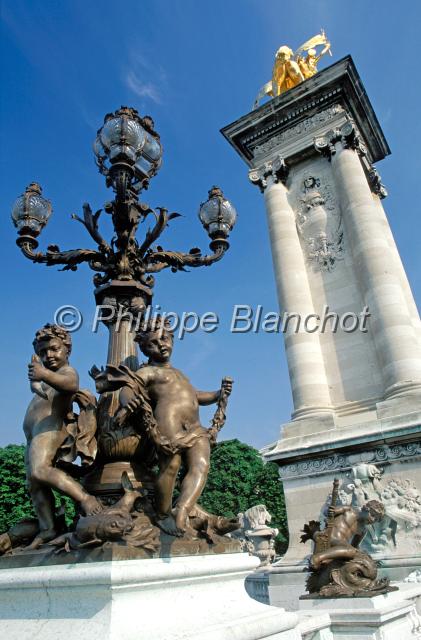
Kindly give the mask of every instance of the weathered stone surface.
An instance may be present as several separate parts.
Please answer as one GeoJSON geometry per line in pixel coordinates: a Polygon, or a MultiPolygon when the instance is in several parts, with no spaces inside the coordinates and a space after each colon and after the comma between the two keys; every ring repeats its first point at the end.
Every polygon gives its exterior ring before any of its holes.
{"type": "MultiPolygon", "coordinates": [[[[45,640],[82,640],[96,638],[115,640],[226,640],[231,637],[246,640],[301,640],[303,636],[298,627],[298,616],[275,607],[266,606],[251,599],[244,589],[244,577],[258,565],[258,559],[244,554],[209,556],[84,564],[70,564],[52,567],[36,567],[0,571],[0,624],[1,636],[10,640],[28,640],[41,634],[45,640]]],[[[320,626],[324,628],[328,621],[320,618],[320,626]]]]}
{"type": "Polygon", "coordinates": [[[385,503],[387,517],[382,530],[374,530],[365,543],[392,578],[403,579],[421,561],[421,449],[421,322],[382,203],[387,193],[373,164],[391,153],[351,58],[347,56],[303,83],[223,128],[222,133],[250,168],[249,178],[264,194],[280,312],[323,319],[328,311],[340,317],[368,312],[365,330],[347,331],[343,324],[334,328],[334,320],[328,320],[324,330],[288,329],[284,337],[294,407],[290,422],[282,425],[278,440],[261,451],[265,459],[278,463],[285,490],[291,544],[285,557],[269,574],[269,592],[276,601],[274,590],[302,584],[308,549],[298,543],[305,520],[319,519],[336,476],[354,506],[362,496],[361,489],[385,503]],[[364,464],[377,466],[381,472],[381,488],[377,491],[366,483],[351,490],[354,469],[364,464]]]}

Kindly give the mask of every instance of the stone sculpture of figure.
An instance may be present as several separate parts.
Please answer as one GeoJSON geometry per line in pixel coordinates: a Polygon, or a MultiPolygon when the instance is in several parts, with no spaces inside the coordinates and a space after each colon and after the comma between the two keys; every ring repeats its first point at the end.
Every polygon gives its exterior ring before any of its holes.
{"type": "Polygon", "coordinates": [[[352,477],[356,480],[360,480],[364,489],[369,497],[375,499],[380,496],[383,487],[381,480],[383,471],[373,464],[361,463],[352,468],[352,477]]]}
{"type": "Polygon", "coordinates": [[[277,96],[294,87],[305,79],[297,62],[291,59],[293,55],[293,51],[287,46],[281,46],[277,51],[275,57],[275,61],[272,73],[272,86],[273,95],[277,96]]]}
{"type": "Polygon", "coordinates": [[[70,497],[79,505],[83,513],[87,515],[100,511],[102,507],[98,500],[86,492],[76,480],[55,465],[61,449],[69,441],[68,422],[72,423],[72,401],[78,390],[78,374],[69,364],[68,360],[71,349],[71,341],[70,334],[60,326],[47,324],[37,332],[33,343],[36,355],[28,366],[28,375],[34,395],[26,412],[23,427],[27,441],[26,454],[26,466],[28,486],[34,509],[39,522],[39,532],[32,544],[33,548],[56,537],[55,508],[53,488],[70,497]]]}
{"type": "Polygon", "coordinates": [[[272,518],[265,505],[257,505],[248,509],[243,515],[243,521],[244,533],[247,539],[252,543],[253,547],[251,553],[259,558],[261,563],[261,567],[266,566],[272,562],[275,558],[274,539],[279,533],[279,529],[268,526],[272,518]]]}
{"type": "MultiPolygon", "coordinates": [[[[123,366],[115,367],[108,365],[105,374],[109,388],[121,388],[119,397],[120,407],[115,416],[115,425],[120,425],[138,411],[138,420],[143,422],[143,430],[152,440],[156,448],[159,470],[155,488],[155,506],[158,516],[157,523],[164,532],[176,536],[182,536],[188,528],[188,519],[205,485],[209,471],[210,439],[215,432],[204,428],[199,421],[199,405],[208,405],[218,402],[222,393],[226,398],[231,392],[233,382],[225,378],[221,390],[208,392],[196,390],[185,375],[170,363],[173,346],[173,334],[165,323],[159,317],[151,320],[145,328],[137,334],[136,339],[142,352],[148,357],[148,362],[134,373],[123,366]],[[173,493],[178,472],[183,461],[186,471],[174,510],[172,509],[173,493]]],[[[96,373],[97,389],[101,391],[101,379],[104,375],[96,373]]]]}
{"type": "Polygon", "coordinates": [[[367,494],[364,489],[361,479],[355,478],[353,483],[348,484],[348,489],[352,491],[351,498],[351,505],[355,507],[361,507],[367,502],[368,498],[367,494]]]}

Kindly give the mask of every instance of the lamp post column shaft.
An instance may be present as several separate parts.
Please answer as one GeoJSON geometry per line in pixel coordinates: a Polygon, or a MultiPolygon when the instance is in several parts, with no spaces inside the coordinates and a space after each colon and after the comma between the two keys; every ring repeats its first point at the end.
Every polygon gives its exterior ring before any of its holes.
{"type": "Polygon", "coordinates": [[[118,323],[108,323],[109,336],[107,360],[107,364],[112,364],[116,366],[123,364],[133,371],[137,370],[139,366],[136,350],[136,345],[134,341],[134,336],[130,320],[123,319],[118,323]]]}

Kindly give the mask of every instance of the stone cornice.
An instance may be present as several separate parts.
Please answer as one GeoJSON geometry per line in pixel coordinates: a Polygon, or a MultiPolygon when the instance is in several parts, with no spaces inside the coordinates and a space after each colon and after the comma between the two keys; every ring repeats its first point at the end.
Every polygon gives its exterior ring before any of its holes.
{"type": "Polygon", "coordinates": [[[352,119],[360,132],[367,149],[370,162],[378,161],[390,153],[389,148],[351,57],[347,56],[309,79],[244,116],[221,130],[223,134],[250,167],[259,164],[259,156],[263,161],[269,159],[272,148],[274,153],[282,155],[287,162],[294,163],[294,155],[298,154],[302,157],[303,151],[308,151],[311,146],[311,137],[306,133],[310,130],[314,130],[313,137],[324,133],[329,127],[330,115],[335,125],[341,126],[346,119],[352,119]],[[271,141],[276,143],[263,158],[262,150],[271,141]]]}
{"type": "Polygon", "coordinates": [[[280,465],[279,469],[279,473],[282,480],[313,476],[337,472],[344,472],[359,463],[371,463],[379,466],[404,459],[407,460],[416,458],[421,456],[421,441],[391,445],[380,445],[371,449],[353,453],[333,453],[329,455],[310,458],[302,460],[298,460],[284,465],[280,465]]]}

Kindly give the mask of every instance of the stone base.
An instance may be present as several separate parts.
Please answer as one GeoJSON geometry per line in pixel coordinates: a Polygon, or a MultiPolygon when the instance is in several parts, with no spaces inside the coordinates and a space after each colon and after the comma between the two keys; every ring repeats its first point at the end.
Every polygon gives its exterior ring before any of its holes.
{"type": "Polygon", "coordinates": [[[385,518],[369,528],[361,544],[361,551],[367,551],[379,564],[379,576],[401,581],[421,564],[421,397],[394,397],[377,403],[375,415],[363,420],[360,414],[346,416],[347,420],[354,419],[356,423],[326,428],[326,421],[307,420],[306,424],[298,424],[295,432],[290,423],[275,447],[263,450],[264,458],[278,463],[285,495],[289,529],[289,548],[284,558],[271,569],[267,579],[270,604],[295,609],[294,602],[304,591],[307,560],[312,551],[312,543],[300,544],[303,525],[313,519],[325,524],[334,478],[340,479],[338,504],[358,508],[369,500],[381,501],[385,509],[385,518]]]}
{"type": "Polygon", "coordinates": [[[140,547],[136,548],[123,542],[107,542],[100,546],[77,549],[66,551],[47,544],[42,545],[38,550],[30,550],[26,548],[13,549],[13,554],[0,556],[0,570],[29,567],[44,567],[48,566],[90,563],[161,558],[165,561],[169,562],[171,558],[178,556],[195,556],[233,554],[241,552],[241,544],[239,540],[221,535],[215,543],[210,543],[203,539],[176,538],[160,531],[159,540],[159,549],[155,552],[149,551],[140,547]]]}
{"type": "Polygon", "coordinates": [[[310,624],[304,619],[303,633],[299,628],[297,614],[261,604],[249,598],[244,587],[245,577],[258,565],[258,559],[246,554],[227,554],[218,556],[203,556],[81,564],[0,570],[0,636],[9,640],[29,640],[39,637],[45,640],[91,640],[95,638],[118,640],[294,640],[313,637],[319,628],[328,629],[327,617],[317,613],[317,619],[310,624]]]}
{"type": "Polygon", "coordinates": [[[331,621],[330,628],[334,639],[365,640],[408,640],[421,638],[421,618],[417,609],[421,596],[421,585],[405,585],[399,584],[399,590],[370,598],[341,598],[302,600],[300,604],[300,615],[303,621],[313,619],[314,614],[328,613],[331,621]]]}
{"type": "MultiPolygon", "coordinates": [[[[250,596],[261,602],[293,611],[297,611],[299,604],[299,598],[306,593],[307,566],[305,562],[290,563],[281,561],[264,572],[256,572],[246,579],[246,588],[250,596]]],[[[403,582],[408,575],[419,569],[421,562],[421,556],[410,558],[406,557],[389,558],[382,556],[374,556],[379,565],[378,572],[378,578],[388,577],[392,582],[403,582]]]]}

